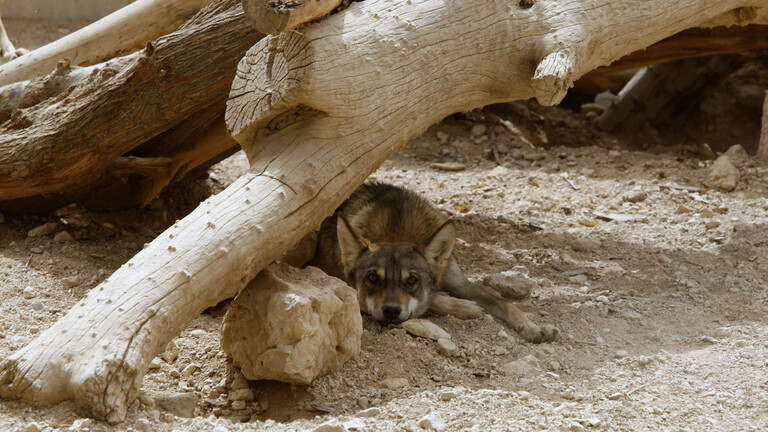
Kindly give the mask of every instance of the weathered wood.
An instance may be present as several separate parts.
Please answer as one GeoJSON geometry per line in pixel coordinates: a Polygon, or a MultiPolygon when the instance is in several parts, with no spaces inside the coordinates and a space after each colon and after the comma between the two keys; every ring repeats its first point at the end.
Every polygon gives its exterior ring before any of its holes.
{"type": "Polygon", "coordinates": [[[117,157],[178,124],[199,110],[216,105],[223,106],[239,57],[262,36],[247,25],[240,4],[234,0],[214,1],[188,24],[139,52],[107,62],[79,83],[60,95],[28,108],[13,111],[9,119],[0,125],[0,200],[4,200],[77,188],[91,183],[101,175],[117,157]]]}
{"type": "Polygon", "coordinates": [[[768,164],[768,93],[767,91],[763,107],[761,132],[759,144],[757,154],[757,159],[764,164],[768,164]]]}
{"type": "Polygon", "coordinates": [[[56,67],[57,62],[67,58],[72,65],[82,66],[101,63],[117,56],[134,52],[159,37],[173,31],[207,4],[209,0],[139,0],[93,23],[60,39],[17,58],[0,67],[0,86],[47,75],[56,67]]]}
{"type": "Polygon", "coordinates": [[[208,306],[232,296],[258,272],[332,212],[394,150],[448,114],[494,103],[535,96],[541,101],[554,104],[574,79],[597,66],[741,6],[768,6],[768,0],[680,0],[538,0],[530,9],[494,0],[414,0],[407,2],[367,0],[300,32],[286,32],[261,40],[240,63],[227,111],[227,126],[247,152],[252,165],[248,173],[170,228],[79,303],[66,316],[0,365],[0,394],[42,404],[71,398],[86,412],[114,421],[122,420],[128,403],[134,398],[151,358],[190,320],[208,306]]]}
{"type": "Polygon", "coordinates": [[[301,25],[324,17],[343,4],[343,0],[242,0],[244,10],[251,24],[259,31],[266,34],[274,34],[301,26],[301,25]]]}

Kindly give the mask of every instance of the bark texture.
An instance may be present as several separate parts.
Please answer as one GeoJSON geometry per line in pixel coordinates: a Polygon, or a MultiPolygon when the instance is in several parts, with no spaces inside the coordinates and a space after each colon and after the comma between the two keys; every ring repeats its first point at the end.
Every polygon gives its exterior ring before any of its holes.
{"type": "MultiPolygon", "coordinates": [[[[114,422],[122,419],[128,403],[133,399],[151,358],[189,321],[207,307],[234,295],[265,267],[326,217],[397,148],[448,114],[490,104],[535,96],[542,104],[558,103],[573,80],[585,73],[691,26],[737,19],[734,8],[768,6],[768,0],[724,0],[713,4],[708,0],[539,0],[527,9],[506,1],[416,0],[405,2],[366,0],[302,32],[286,32],[260,40],[240,63],[227,110],[227,126],[246,151],[252,164],[249,172],[220,194],[209,199],[158,238],[93,291],[64,318],[0,365],[0,394],[43,404],[71,398],[86,412],[114,422]]],[[[756,20],[763,10],[753,9],[753,15],[756,20]]]]}

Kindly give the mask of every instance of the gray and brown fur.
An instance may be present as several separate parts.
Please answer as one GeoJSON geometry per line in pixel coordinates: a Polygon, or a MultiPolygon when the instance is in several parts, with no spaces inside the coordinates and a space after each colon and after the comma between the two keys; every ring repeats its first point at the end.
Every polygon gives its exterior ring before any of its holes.
{"type": "Polygon", "coordinates": [[[307,264],[316,266],[333,276],[339,277],[357,289],[361,309],[380,321],[397,323],[420,316],[426,312],[468,318],[480,316],[485,311],[507,323],[529,341],[538,342],[553,341],[558,330],[550,326],[539,326],[528,319],[524,313],[503,299],[491,288],[469,281],[464,275],[452,255],[456,237],[455,225],[447,216],[412,191],[384,183],[371,182],[363,185],[331,216],[322,223],[320,231],[309,236],[293,249],[292,256],[305,256],[300,261],[290,260],[294,264],[307,264]],[[314,254],[307,254],[307,250],[314,250],[314,254]]]}

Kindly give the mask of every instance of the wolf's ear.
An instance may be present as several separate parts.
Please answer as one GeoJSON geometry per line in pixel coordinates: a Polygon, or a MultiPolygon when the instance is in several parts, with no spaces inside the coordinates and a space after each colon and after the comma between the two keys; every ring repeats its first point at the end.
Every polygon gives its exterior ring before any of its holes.
{"type": "Polygon", "coordinates": [[[354,232],[345,218],[340,213],[337,219],[337,235],[341,253],[341,257],[345,276],[349,276],[361,254],[367,249],[366,243],[359,237],[354,232]]]}
{"type": "Polygon", "coordinates": [[[445,270],[452,253],[455,243],[457,235],[455,226],[452,220],[449,220],[440,227],[428,242],[424,249],[424,256],[437,264],[441,271],[445,270]]]}

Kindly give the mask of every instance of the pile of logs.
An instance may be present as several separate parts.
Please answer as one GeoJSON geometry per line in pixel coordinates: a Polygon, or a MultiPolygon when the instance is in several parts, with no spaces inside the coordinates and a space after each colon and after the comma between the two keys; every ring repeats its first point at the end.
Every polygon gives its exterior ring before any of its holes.
{"type": "MultiPolygon", "coordinates": [[[[45,195],[47,199],[90,191],[92,196],[124,188],[131,204],[146,204],[171,180],[222,155],[239,143],[249,158],[251,169],[219,195],[210,198],[160,236],[91,292],[64,317],[28,345],[0,363],[0,396],[41,404],[73,399],[84,413],[116,423],[123,420],[152,358],[193,318],[208,307],[234,295],[280,254],[326,217],[397,148],[449,114],[491,104],[535,97],[543,105],[559,104],[575,80],[598,68],[690,28],[768,23],[768,0],[545,0],[514,2],[449,0],[361,1],[310,26],[294,28],[325,15],[343,3],[335,0],[244,0],[245,8],[234,0],[213,0],[176,30],[161,37],[146,35],[87,60],[58,54],[35,74],[14,75],[24,56],[0,68],[0,168],[0,201],[45,195]],[[139,45],[143,48],[122,57],[109,58],[139,45]]],[[[205,1],[140,0],[133,5],[175,3],[190,12],[205,1]]],[[[178,15],[161,12],[154,21],[178,15]]],[[[158,25],[159,33],[175,24],[158,25]]],[[[34,51],[28,60],[38,62],[34,51]]]]}

